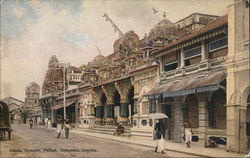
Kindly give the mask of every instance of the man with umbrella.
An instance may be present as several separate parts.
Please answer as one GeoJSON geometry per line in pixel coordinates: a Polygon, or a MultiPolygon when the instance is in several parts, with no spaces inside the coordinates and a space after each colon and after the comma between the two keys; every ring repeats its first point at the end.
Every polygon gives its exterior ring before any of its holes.
{"type": "Polygon", "coordinates": [[[155,119],[156,119],[156,123],[154,127],[155,133],[154,131],[154,136],[152,137],[156,138],[156,145],[155,152],[157,152],[158,148],[159,148],[162,154],[165,154],[164,150],[165,146],[165,132],[166,128],[163,122],[164,117],[165,118],[168,118],[165,114],[161,113],[154,113],[156,114],[152,114],[152,118],[155,119]]]}

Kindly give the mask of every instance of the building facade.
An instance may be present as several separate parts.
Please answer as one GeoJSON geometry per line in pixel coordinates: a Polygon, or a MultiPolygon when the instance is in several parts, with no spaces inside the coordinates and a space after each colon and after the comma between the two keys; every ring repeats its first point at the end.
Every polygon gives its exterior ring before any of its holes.
{"type": "Polygon", "coordinates": [[[227,146],[228,150],[233,151],[242,152],[250,150],[250,86],[249,49],[249,1],[245,0],[241,1],[236,0],[233,4],[228,7],[228,43],[229,41],[228,53],[226,62],[227,74],[227,84],[229,85],[227,89],[227,100],[226,104],[227,114],[227,146]]]}
{"type": "Polygon", "coordinates": [[[160,64],[160,81],[159,85],[150,90],[147,94],[154,107],[152,112],[161,112],[166,114],[170,118],[165,122],[168,127],[167,138],[177,142],[181,142],[183,133],[183,120],[188,118],[192,126],[193,132],[196,137],[203,146],[206,146],[206,141],[209,137],[213,136],[219,139],[225,139],[226,131],[226,110],[225,106],[226,100],[226,69],[222,66],[228,53],[227,34],[227,15],[219,18],[198,30],[168,45],[164,48],[153,53],[153,57],[157,58],[160,64]]]}
{"type": "Polygon", "coordinates": [[[26,119],[26,114],[25,116],[24,108],[25,102],[22,101],[18,99],[11,97],[7,97],[2,99],[1,100],[1,101],[7,104],[9,108],[10,115],[10,119],[11,123],[24,123],[26,119]]]}

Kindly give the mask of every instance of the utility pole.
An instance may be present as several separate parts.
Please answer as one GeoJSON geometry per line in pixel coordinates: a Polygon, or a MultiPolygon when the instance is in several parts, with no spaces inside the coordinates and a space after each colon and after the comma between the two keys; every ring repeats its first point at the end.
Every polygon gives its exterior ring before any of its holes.
{"type": "Polygon", "coordinates": [[[64,89],[64,95],[63,99],[64,111],[64,119],[66,119],[66,104],[65,106],[66,102],[66,96],[65,98],[66,92],[66,83],[65,79],[66,75],[65,76],[66,71],[65,73],[66,69],[66,64],[64,64],[63,69],[63,79],[64,87],[63,85],[64,89]]]}

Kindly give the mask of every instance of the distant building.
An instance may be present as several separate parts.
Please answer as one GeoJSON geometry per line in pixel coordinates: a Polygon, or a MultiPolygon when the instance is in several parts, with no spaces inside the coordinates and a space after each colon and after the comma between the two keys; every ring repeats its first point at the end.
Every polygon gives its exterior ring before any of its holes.
{"type": "MultiPolygon", "coordinates": [[[[71,123],[77,122],[76,121],[76,115],[75,111],[76,101],[78,101],[77,94],[76,95],[74,99],[72,101],[72,93],[74,97],[74,93],[78,91],[77,86],[81,83],[81,79],[82,73],[81,69],[75,67],[68,64],[62,63],[61,64],[55,55],[49,59],[48,69],[45,76],[42,88],[42,94],[40,98],[39,99],[39,104],[42,109],[41,116],[41,120],[43,123],[47,123],[46,122],[49,117],[54,125],[56,122],[56,117],[59,115],[63,116],[64,114],[64,110],[63,112],[64,106],[63,107],[64,85],[65,87],[65,94],[67,111],[69,111],[67,114],[70,119],[71,123]]],[[[78,121],[78,116],[77,119],[78,121]]]]}
{"type": "Polygon", "coordinates": [[[72,85],[76,85],[82,82],[81,81],[82,72],[79,68],[71,66],[69,66],[67,70],[67,75],[69,84],[72,85]]]}
{"type": "Polygon", "coordinates": [[[41,117],[41,108],[38,101],[40,96],[40,87],[37,83],[33,82],[32,82],[26,87],[25,94],[25,104],[24,108],[27,113],[27,119],[32,117],[35,124],[39,124],[41,117]]]}
{"type": "Polygon", "coordinates": [[[18,99],[12,97],[8,97],[0,100],[4,102],[8,105],[10,114],[10,119],[11,123],[22,123],[23,121],[22,110],[24,106],[25,103],[22,101],[18,99]]]}

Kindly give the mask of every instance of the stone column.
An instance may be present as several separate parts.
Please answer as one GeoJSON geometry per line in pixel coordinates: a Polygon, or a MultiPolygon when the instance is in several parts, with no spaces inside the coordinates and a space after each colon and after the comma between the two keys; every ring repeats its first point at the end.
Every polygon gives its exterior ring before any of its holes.
{"type": "Polygon", "coordinates": [[[248,116],[247,115],[247,106],[241,106],[240,111],[240,128],[241,126],[240,131],[240,142],[242,142],[238,145],[240,145],[239,147],[239,151],[242,152],[247,152],[248,148],[248,139],[247,135],[246,131],[247,132],[246,128],[247,128],[246,124],[247,120],[247,117],[250,117],[248,116]]]}
{"type": "Polygon", "coordinates": [[[126,81],[126,80],[122,82],[120,81],[115,82],[115,86],[119,93],[121,97],[120,104],[120,109],[121,123],[126,124],[128,124],[130,122],[128,117],[129,115],[129,110],[128,106],[129,102],[128,98],[128,94],[131,87],[131,85],[130,81],[126,81]]]}
{"type": "Polygon", "coordinates": [[[205,41],[202,41],[201,44],[201,61],[204,61],[206,58],[205,43],[205,41]]]}
{"type": "Polygon", "coordinates": [[[201,94],[198,96],[199,106],[199,132],[198,134],[199,138],[199,142],[198,142],[201,146],[206,147],[206,131],[208,127],[209,120],[208,119],[208,112],[207,108],[208,98],[204,95],[206,94],[201,94]]]}
{"type": "Polygon", "coordinates": [[[227,150],[230,151],[239,152],[239,132],[240,128],[239,123],[239,114],[240,106],[238,105],[227,105],[227,150]]]}
{"type": "Polygon", "coordinates": [[[98,124],[102,124],[103,120],[104,112],[104,107],[101,102],[103,93],[102,89],[98,88],[100,89],[96,89],[96,88],[92,90],[92,92],[96,99],[95,102],[96,100],[96,116],[95,123],[98,124]]]}
{"type": "Polygon", "coordinates": [[[105,85],[101,87],[103,88],[102,89],[105,94],[107,99],[106,103],[107,109],[107,118],[105,119],[105,123],[108,124],[115,124],[114,113],[114,95],[116,90],[114,86],[115,85],[105,85]]]}
{"type": "Polygon", "coordinates": [[[182,108],[184,101],[184,97],[182,96],[178,97],[176,97],[176,103],[174,107],[173,123],[174,133],[174,141],[177,142],[182,142],[182,137],[184,133],[183,124],[183,113],[182,108]]]}
{"type": "Polygon", "coordinates": [[[181,51],[180,55],[181,53],[180,60],[181,64],[180,65],[181,68],[185,67],[185,58],[184,49],[182,47],[181,51]]]}

